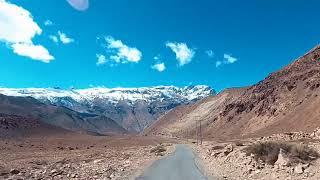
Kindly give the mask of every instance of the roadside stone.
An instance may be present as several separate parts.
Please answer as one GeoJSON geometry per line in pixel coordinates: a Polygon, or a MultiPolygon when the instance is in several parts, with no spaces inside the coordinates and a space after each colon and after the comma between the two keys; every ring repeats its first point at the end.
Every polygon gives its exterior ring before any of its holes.
{"type": "Polygon", "coordinates": [[[317,128],[316,131],[315,129],[311,135],[312,138],[316,139],[320,139],[320,128],[317,128]]]}
{"type": "Polygon", "coordinates": [[[56,171],[58,170],[54,169],[49,173],[53,174],[58,172],[56,171]]]}
{"type": "Polygon", "coordinates": [[[304,171],[302,164],[298,164],[298,165],[294,167],[294,172],[297,174],[302,174],[304,171]]]}
{"type": "Polygon", "coordinates": [[[20,171],[16,169],[11,169],[10,172],[10,174],[15,175],[20,173],[20,171]]]}
{"type": "Polygon", "coordinates": [[[233,151],[233,147],[232,144],[227,145],[224,149],[224,155],[226,156],[233,151]]]}
{"type": "Polygon", "coordinates": [[[96,164],[97,164],[103,161],[102,159],[96,159],[98,160],[94,160],[93,163],[96,164]]]}
{"type": "Polygon", "coordinates": [[[290,161],[286,154],[285,155],[285,151],[282,149],[280,149],[280,151],[278,155],[278,158],[274,165],[279,167],[288,166],[290,161]]]}
{"type": "Polygon", "coordinates": [[[116,175],[112,174],[109,176],[111,179],[115,177],[115,176],[116,175]]]}
{"type": "Polygon", "coordinates": [[[216,151],[218,152],[212,152],[210,156],[215,157],[216,157],[223,152],[219,151],[216,151]]]}

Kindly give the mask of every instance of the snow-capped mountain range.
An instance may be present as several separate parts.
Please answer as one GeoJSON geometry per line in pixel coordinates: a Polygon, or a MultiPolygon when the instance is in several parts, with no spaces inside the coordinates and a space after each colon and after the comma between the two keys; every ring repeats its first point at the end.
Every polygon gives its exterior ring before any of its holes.
{"type": "Polygon", "coordinates": [[[81,113],[100,115],[113,119],[120,125],[129,131],[141,131],[148,126],[161,115],[167,111],[181,104],[187,104],[195,101],[215,94],[215,92],[211,87],[203,85],[198,85],[196,86],[188,86],[184,87],[166,86],[145,87],[139,88],[106,88],[102,87],[83,89],[74,89],[46,88],[0,88],[0,94],[8,96],[32,97],[44,103],[51,104],[58,106],[63,106],[81,113]]]}
{"type": "Polygon", "coordinates": [[[102,87],[83,89],[68,89],[68,90],[57,88],[0,88],[0,94],[11,96],[17,96],[32,97],[39,100],[47,100],[55,104],[57,98],[63,98],[68,97],[78,102],[93,101],[97,99],[103,99],[109,102],[113,103],[117,103],[122,100],[126,100],[129,102],[133,103],[137,101],[142,100],[149,102],[156,100],[159,101],[163,101],[166,99],[175,99],[182,102],[187,101],[191,101],[199,99],[206,97],[215,93],[213,89],[208,86],[202,85],[195,86],[187,86],[182,88],[173,86],[157,86],[153,87],[131,88],[106,88],[102,87]]]}

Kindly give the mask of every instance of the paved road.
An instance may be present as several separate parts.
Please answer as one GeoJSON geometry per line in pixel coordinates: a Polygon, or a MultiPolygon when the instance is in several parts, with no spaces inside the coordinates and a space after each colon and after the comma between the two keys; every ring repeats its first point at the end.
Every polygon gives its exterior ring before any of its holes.
{"type": "Polygon", "coordinates": [[[136,180],[208,180],[201,172],[198,168],[195,162],[195,157],[192,151],[188,146],[184,145],[177,145],[176,150],[173,154],[165,158],[159,160],[152,164],[140,177],[136,178],[136,180]]]}

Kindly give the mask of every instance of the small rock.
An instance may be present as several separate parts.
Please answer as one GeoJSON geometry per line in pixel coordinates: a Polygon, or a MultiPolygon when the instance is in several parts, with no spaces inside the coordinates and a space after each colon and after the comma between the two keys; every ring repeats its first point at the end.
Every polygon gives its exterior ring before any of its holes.
{"type": "Polygon", "coordinates": [[[303,164],[302,166],[304,170],[308,168],[310,165],[308,162],[307,164],[303,164]]]}
{"type": "Polygon", "coordinates": [[[16,169],[12,169],[11,168],[10,173],[14,175],[15,174],[19,174],[20,172],[20,171],[16,169]]]}
{"type": "Polygon", "coordinates": [[[54,169],[49,173],[53,174],[58,172],[56,171],[58,170],[54,169]]]}
{"type": "Polygon", "coordinates": [[[282,166],[288,166],[290,161],[286,154],[285,155],[285,151],[282,149],[280,149],[280,151],[278,155],[278,159],[275,163],[275,166],[281,167],[282,166]]]}
{"type": "Polygon", "coordinates": [[[233,151],[233,147],[232,144],[227,145],[224,149],[224,155],[226,156],[233,151]]]}
{"type": "Polygon", "coordinates": [[[210,156],[215,157],[216,157],[223,152],[218,151],[216,152],[212,152],[210,156]]]}
{"type": "Polygon", "coordinates": [[[298,174],[302,174],[304,170],[302,164],[298,164],[294,169],[294,172],[298,174]]]}
{"type": "Polygon", "coordinates": [[[93,163],[96,164],[97,164],[103,161],[102,159],[96,159],[98,160],[94,160],[93,163]]]}
{"type": "Polygon", "coordinates": [[[127,160],[123,163],[128,164],[132,163],[131,162],[130,160],[127,160]]]}

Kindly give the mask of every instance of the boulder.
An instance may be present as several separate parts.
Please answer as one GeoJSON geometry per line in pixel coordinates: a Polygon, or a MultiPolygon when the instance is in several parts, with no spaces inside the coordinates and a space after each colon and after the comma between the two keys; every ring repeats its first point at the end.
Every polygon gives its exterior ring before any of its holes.
{"type": "Polygon", "coordinates": [[[14,174],[19,174],[21,172],[19,170],[15,169],[11,169],[10,172],[11,174],[16,175],[14,174]]]}
{"type": "Polygon", "coordinates": [[[212,152],[210,156],[215,157],[219,157],[217,156],[223,152],[220,151],[215,151],[217,152],[212,152]]]}
{"type": "Polygon", "coordinates": [[[298,174],[302,174],[304,172],[304,168],[302,164],[298,164],[296,167],[295,165],[294,172],[298,174]]]}
{"type": "Polygon", "coordinates": [[[288,166],[289,166],[290,160],[288,156],[286,155],[284,150],[282,149],[280,149],[278,156],[278,158],[274,165],[279,167],[288,166]]]}
{"type": "Polygon", "coordinates": [[[233,151],[233,146],[231,144],[227,145],[224,149],[224,155],[226,156],[233,151]]]}
{"type": "Polygon", "coordinates": [[[316,131],[315,129],[311,135],[312,138],[316,139],[320,139],[320,128],[317,128],[316,131]]]}

